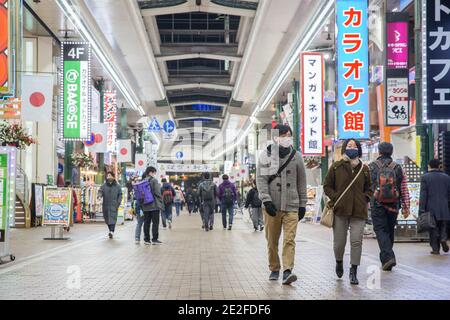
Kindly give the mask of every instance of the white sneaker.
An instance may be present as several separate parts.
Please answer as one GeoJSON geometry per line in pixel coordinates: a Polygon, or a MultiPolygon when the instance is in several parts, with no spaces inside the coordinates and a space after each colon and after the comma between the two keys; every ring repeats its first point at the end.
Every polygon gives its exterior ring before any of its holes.
{"type": "Polygon", "coordinates": [[[151,245],[151,242],[144,242],[145,245],[151,245]]]}
{"type": "Polygon", "coordinates": [[[171,229],[172,229],[172,222],[170,221],[168,221],[168,228],[171,229]]]}
{"type": "Polygon", "coordinates": [[[135,244],[139,245],[140,244],[140,240],[135,240],[135,244]]]}

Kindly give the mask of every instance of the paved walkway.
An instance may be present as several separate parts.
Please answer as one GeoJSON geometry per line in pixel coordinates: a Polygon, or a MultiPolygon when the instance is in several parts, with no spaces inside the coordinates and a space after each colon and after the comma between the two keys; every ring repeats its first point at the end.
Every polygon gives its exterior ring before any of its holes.
{"type": "MultiPolygon", "coordinates": [[[[348,269],[342,281],[337,279],[334,272],[334,260],[331,241],[331,231],[319,226],[301,223],[298,230],[296,265],[295,271],[300,280],[291,286],[282,286],[280,282],[269,282],[264,234],[253,231],[252,225],[238,218],[232,231],[223,230],[220,225],[220,216],[216,215],[216,229],[207,233],[202,230],[199,216],[183,213],[181,217],[175,217],[173,230],[160,230],[162,246],[135,245],[134,240],[135,222],[128,222],[123,226],[118,226],[114,240],[107,239],[106,226],[99,224],[76,225],[70,232],[71,241],[53,242],[41,240],[50,233],[48,229],[12,230],[12,248],[18,259],[14,262],[0,266],[0,299],[399,299],[403,300],[420,299],[450,299],[450,255],[430,256],[427,243],[406,243],[395,245],[399,265],[390,274],[379,270],[377,242],[371,239],[364,240],[362,265],[359,270],[360,286],[350,286],[348,279],[348,269]]],[[[345,258],[348,265],[348,254],[345,258]]]]}

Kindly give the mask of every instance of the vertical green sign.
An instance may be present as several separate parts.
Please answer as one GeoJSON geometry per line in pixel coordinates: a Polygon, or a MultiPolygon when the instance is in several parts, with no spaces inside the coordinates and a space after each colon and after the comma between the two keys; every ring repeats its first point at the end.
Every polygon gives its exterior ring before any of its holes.
{"type": "Polygon", "coordinates": [[[67,141],[86,141],[90,139],[91,123],[91,105],[90,64],[90,47],[89,43],[79,42],[63,42],[61,52],[62,69],[61,86],[61,100],[60,121],[62,140],[67,141]]]}
{"type": "Polygon", "coordinates": [[[8,206],[9,195],[9,191],[8,160],[8,154],[0,153],[0,230],[6,230],[7,226],[8,216],[8,212],[9,204],[8,206]]]}

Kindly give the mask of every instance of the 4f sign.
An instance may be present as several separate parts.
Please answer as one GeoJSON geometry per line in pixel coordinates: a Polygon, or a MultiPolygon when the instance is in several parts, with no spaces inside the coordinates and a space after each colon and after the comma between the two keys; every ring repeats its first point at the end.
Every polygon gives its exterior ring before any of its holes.
{"type": "Polygon", "coordinates": [[[60,128],[63,141],[87,141],[90,139],[91,125],[91,86],[90,82],[91,74],[90,65],[91,51],[89,43],[81,42],[62,42],[61,56],[62,66],[61,91],[60,128]]]}

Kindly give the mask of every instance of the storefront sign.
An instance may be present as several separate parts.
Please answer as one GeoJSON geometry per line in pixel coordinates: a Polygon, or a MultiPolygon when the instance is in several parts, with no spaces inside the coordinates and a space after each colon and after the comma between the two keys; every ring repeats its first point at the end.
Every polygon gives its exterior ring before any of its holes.
{"type": "Polygon", "coordinates": [[[429,0],[422,2],[423,9],[422,52],[423,59],[422,63],[423,67],[423,85],[422,89],[423,95],[423,123],[450,123],[450,13],[450,0],[429,0]]]}
{"type": "Polygon", "coordinates": [[[107,152],[116,152],[116,143],[117,135],[116,137],[117,105],[117,96],[115,91],[110,92],[104,92],[104,122],[107,126],[107,152]]]}
{"type": "Polygon", "coordinates": [[[368,58],[368,49],[367,0],[336,0],[336,7],[337,42],[338,86],[338,135],[340,139],[356,138],[365,139],[370,139],[369,128],[369,101],[368,90],[369,78],[368,69],[369,65],[368,58]]]}
{"type": "Polygon", "coordinates": [[[387,13],[386,21],[387,20],[386,28],[387,36],[386,34],[387,45],[386,43],[387,51],[387,69],[408,69],[408,56],[409,58],[408,46],[409,32],[408,34],[409,20],[409,13],[402,13],[394,12],[392,13],[387,13]]]}
{"type": "Polygon", "coordinates": [[[11,9],[10,11],[9,8],[8,0],[0,1],[0,93],[10,93],[12,88],[11,83],[12,78],[11,71],[12,69],[10,56],[9,55],[11,50],[9,50],[11,45],[10,38],[11,40],[10,33],[11,9]]]}
{"type": "Polygon", "coordinates": [[[62,65],[61,86],[61,102],[60,121],[62,140],[67,141],[84,141],[88,140],[90,136],[91,118],[91,98],[90,47],[89,43],[81,42],[63,42],[61,46],[61,61],[62,65]]]}
{"type": "Polygon", "coordinates": [[[58,225],[69,226],[69,215],[71,211],[72,192],[70,188],[60,188],[46,187],[44,190],[44,206],[43,225],[58,225]]]}
{"type": "Polygon", "coordinates": [[[158,171],[161,172],[170,172],[191,173],[214,172],[219,172],[220,170],[219,166],[214,164],[174,164],[158,163],[158,171]]]}
{"type": "Polygon", "coordinates": [[[324,155],[325,122],[324,111],[324,61],[322,53],[303,53],[301,56],[301,67],[302,71],[301,76],[302,87],[301,91],[302,97],[302,111],[301,134],[301,147],[303,155],[311,155],[320,156],[324,155]]]}
{"type": "Polygon", "coordinates": [[[2,234],[3,242],[5,241],[4,238],[8,226],[14,226],[15,212],[15,188],[16,166],[16,147],[0,147],[0,233],[2,234]]]}
{"type": "Polygon", "coordinates": [[[409,122],[410,118],[409,113],[408,78],[387,78],[387,84],[386,91],[387,89],[386,100],[386,126],[409,126],[409,122]]]}
{"type": "Polygon", "coordinates": [[[9,182],[8,163],[8,154],[2,153],[0,155],[0,230],[5,231],[7,226],[8,220],[8,215],[7,217],[8,212],[9,194],[9,185],[8,180],[9,182]]]}

